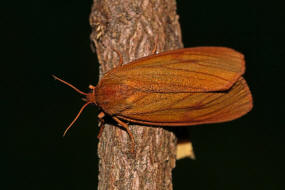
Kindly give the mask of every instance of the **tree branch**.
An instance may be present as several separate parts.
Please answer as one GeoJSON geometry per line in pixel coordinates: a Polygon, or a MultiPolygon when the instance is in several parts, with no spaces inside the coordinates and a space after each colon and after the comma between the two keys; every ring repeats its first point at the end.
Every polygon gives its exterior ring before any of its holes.
{"type": "MultiPolygon", "coordinates": [[[[117,53],[112,50],[112,48],[117,50],[123,55],[124,65],[138,58],[150,55],[155,45],[155,39],[158,38],[157,45],[157,52],[161,52],[173,49],[182,48],[180,27],[176,10],[176,4],[175,0],[157,0],[153,1],[147,0],[94,0],[90,17],[90,22],[92,29],[91,39],[96,47],[96,51],[100,64],[100,77],[119,63],[119,59],[117,53]]],[[[99,164],[99,181],[98,190],[113,189],[172,189],[172,180],[171,171],[175,167],[176,143],[176,136],[171,132],[159,127],[154,127],[138,125],[131,125],[130,129],[134,136],[136,144],[135,155],[130,153],[131,141],[127,133],[117,125],[105,124],[105,128],[102,135],[98,146],[99,164]]],[[[107,120],[110,124],[113,120],[107,120]]]]}

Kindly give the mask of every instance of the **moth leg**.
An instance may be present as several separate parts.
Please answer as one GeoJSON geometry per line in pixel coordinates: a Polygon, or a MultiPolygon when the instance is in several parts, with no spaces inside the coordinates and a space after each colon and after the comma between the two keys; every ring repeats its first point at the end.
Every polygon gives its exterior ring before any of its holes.
{"type": "Polygon", "coordinates": [[[101,122],[100,120],[100,126],[99,124],[100,129],[98,134],[97,137],[99,140],[103,132],[105,125],[104,127],[104,122],[103,118],[101,122]]]}
{"type": "Polygon", "coordinates": [[[158,38],[158,34],[155,39],[154,47],[151,53],[153,56],[153,54],[157,54],[156,50],[157,51],[158,38]]]}
{"type": "Polygon", "coordinates": [[[132,153],[134,153],[135,143],[133,135],[129,129],[128,124],[125,123],[119,119],[115,116],[112,117],[112,118],[125,129],[126,129],[126,130],[129,135],[132,142],[132,153]]]}
{"type": "Polygon", "coordinates": [[[99,120],[100,124],[99,123],[100,130],[97,137],[99,139],[101,136],[103,132],[105,126],[104,125],[104,121],[103,116],[104,118],[105,114],[104,112],[100,112],[98,115],[99,120]]]}
{"type": "Polygon", "coordinates": [[[119,57],[119,62],[118,67],[122,66],[123,64],[123,58],[121,53],[117,50],[113,48],[110,48],[117,53],[119,57]]]}

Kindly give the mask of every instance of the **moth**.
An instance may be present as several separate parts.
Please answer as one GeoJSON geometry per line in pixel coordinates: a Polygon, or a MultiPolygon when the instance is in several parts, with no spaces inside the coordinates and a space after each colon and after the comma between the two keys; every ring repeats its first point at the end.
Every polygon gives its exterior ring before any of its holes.
{"type": "MultiPolygon", "coordinates": [[[[120,65],[106,73],[96,86],[89,85],[91,92],[87,93],[81,91],[72,85],[55,76],[54,78],[71,87],[78,92],[86,97],[86,102],[82,107],[78,114],[65,131],[64,136],[74,123],[87,105],[94,104],[101,108],[102,111],[98,116],[102,124],[106,114],[110,115],[113,119],[127,131],[132,141],[133,147],[135,143],[134,138],[126,122],[129,122],[146,125],[175,127],[178,126],[187,126],[230,121],[238,118],[249,112],[253,106],[251,93],[245,80],[242,76],[245,71],[245,62],[243,54],[229,48],[223,47],[194,47],[168,51],[141,58],[122,66],[122,57],[119,53],[120,59],[120,65]]],[[[104,125],[101,125],[99,136],[101,135],[104,125]]]]}

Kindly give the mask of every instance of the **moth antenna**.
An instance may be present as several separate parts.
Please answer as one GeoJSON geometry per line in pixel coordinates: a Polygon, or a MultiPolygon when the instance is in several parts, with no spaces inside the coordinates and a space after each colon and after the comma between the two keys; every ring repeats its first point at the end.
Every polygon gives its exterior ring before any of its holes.
{"type": "Polygon", "coordinates": [[[88,105],[93,102],[88,102],[86,103],[82,106],[80,110],[74,119],[70,124],[65,130],[63,134],[63,138],[65,136],[67,132],[72,126],[81,114],[82,112],[86,107],[88,105]]]}
{"type": "Polygon", "coordinates": [[[86,96],[89,94],[84,92],[83,92],[71,84],[59,78],[54,75],[52,75],[54,79],[59,81],[63,83],[72,88],[79,93],[86,96]]]}

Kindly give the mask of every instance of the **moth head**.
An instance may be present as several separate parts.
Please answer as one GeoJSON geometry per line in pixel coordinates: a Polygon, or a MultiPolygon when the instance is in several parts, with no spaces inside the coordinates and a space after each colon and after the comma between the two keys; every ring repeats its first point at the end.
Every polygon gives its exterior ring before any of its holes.
{"type": "Polygon", "coordinates": [[[89,85],[89,89],[92,90],[88,93],[84,93],[83,95],[87,96],[84,98],[81,99],[85,101],[88,103],[92,103],[96,105],[97,105],[96,101],[95,92],[96,87],[92,85],[89,85]]]}

